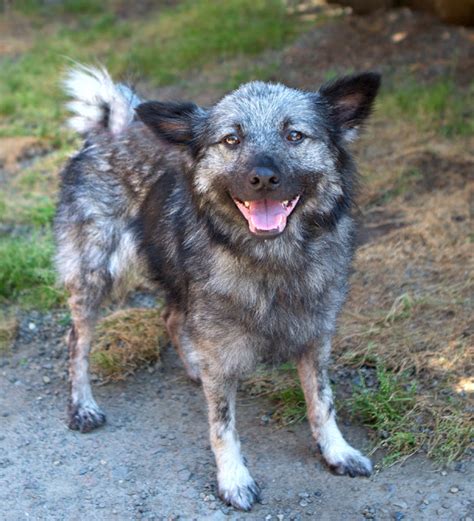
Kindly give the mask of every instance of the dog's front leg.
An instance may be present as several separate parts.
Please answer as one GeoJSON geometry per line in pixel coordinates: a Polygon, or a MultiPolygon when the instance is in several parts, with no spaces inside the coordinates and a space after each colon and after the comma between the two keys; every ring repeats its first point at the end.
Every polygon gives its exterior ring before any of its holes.
{"type": "Polygon", "coordinates": [[[370,476],[372,469],[372,465],[369,459],[365,457],[357,450],[352,447],[346,442],[337,425],[335,415],[332,393],[327,372],[330,350],[330,336],[323,339],[320,351],[313,347],[302,356],[298,363],[298,371],[306,401],[308,417],[312,433],[320,448],[323,458],[332,470],[338,474],[342,475],[346,474],[352,477],[359,476],[370,476]]]}
{"type": "Polygon", "coordinates": [[[226,503],[245,511],[250,510],[252,506],[259,498],[260,489],[249,473],[240,450],[240,443],[235,426],[235,404],[238,379],[226,377],[207,367],[202,374],[203,387],[208,405],[211,444],[216,460],[219,495],[226,503]]]}

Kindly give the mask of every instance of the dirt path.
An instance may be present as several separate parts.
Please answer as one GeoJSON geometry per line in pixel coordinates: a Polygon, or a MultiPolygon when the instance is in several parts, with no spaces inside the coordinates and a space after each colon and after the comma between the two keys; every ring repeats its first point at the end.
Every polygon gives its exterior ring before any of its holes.
{"type": "MultiPolygon", "coordinates": [[[[0,518],[5,521],[34,520],[224,519],[253,519],[390,520],[468,520],[474,518],[474,505],[468,501],[474,494],[469,462],[459,463],[446,471],[438,472],[422,457],[413,458],[406,463],[380,472],[368,480],[333,476],[324,468],[315,452],[306,423],[279,431],[262,420],[272,407],[265,400],[240,396],[238,411],[239,424],[244,450],[254,474],[263,487],[263,502],[247,515],[225,507],[216,497],[215,467],[209,445],[204,399],[200,388],[187,380],[174,352],[166,350],[162,365],[152,373],[146,371],[122,384],[112,384],[97,388],[97,398],[107,411],[109,422],[105,428],[84,436],[65,428],[66,384],[65,377],[66,355],[62,340],[65,329],[59,316],[31,314],[21,322],[18,339],[12,353],[0,358],[0,518]]],[[[364,433],[342,421],[343,429],[357,447],[368,446],[364,433]]]]}

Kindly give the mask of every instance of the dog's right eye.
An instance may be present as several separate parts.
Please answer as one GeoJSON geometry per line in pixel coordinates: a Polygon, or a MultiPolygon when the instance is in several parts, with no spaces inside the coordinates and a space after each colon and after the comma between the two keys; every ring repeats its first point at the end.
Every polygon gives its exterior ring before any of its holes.
{"type": "Polygon", "coordinates": [[[222,143],[232,147],[238,145],[240,142],[240,140],[238,136],[234,134],[232,134],[225,136],[221,141],[222,143]]]}

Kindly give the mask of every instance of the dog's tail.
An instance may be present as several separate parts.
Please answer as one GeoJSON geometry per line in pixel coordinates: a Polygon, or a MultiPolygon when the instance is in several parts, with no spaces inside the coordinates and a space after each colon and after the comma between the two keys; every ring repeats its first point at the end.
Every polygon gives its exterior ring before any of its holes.
{"type": "Polygon", "coordinates": [[[115,135],[119,133],[131,123],[135,114],[135,108],[141,101],[128,86],[121,84],[115,84],[107,71],[103,68],[90,67],[82,65],[78,65],[69,71],[63,83],[65,91],[73,99],[65,105],[74,115],[68,120],[68,125],[83,136],[108,131],[115,135]]]}

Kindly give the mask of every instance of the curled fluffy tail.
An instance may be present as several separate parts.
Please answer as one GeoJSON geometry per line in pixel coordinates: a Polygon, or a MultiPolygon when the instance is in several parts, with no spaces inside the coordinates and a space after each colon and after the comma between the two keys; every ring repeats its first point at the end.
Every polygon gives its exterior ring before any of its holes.
{"type": "Polygon", "coordinates": [[[127,127],[133,119],[135,114],[134,109],[141,101],[130,88],[122,84],[114,84],[109,74],[105,69],[79,65],[69,71],[64,81],[65,92],[73,99],[65,105],[74,115],[69,119],[68,124],[72,129],[85,136],[94,133],[105,131],[117,134],[127,127]]]}

